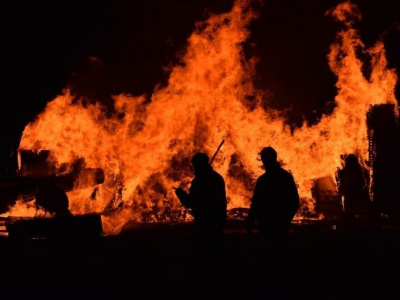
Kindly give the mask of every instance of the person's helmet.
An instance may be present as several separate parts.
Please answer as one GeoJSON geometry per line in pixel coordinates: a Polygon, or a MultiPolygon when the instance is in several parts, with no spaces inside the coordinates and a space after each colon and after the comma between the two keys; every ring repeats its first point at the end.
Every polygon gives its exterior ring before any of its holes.
{"type": "Polygon", "coordinates": [[[207,154],[202,152],[197,152],[192,158],[192,163],[194,167],[194,168],[199,167],[205,166],[209,164],[209,158],[207,154]]]}
{"type": "Polygon", "coordinates": [[[269,146],[263,148],[260,153],[262,161],[269,162],[276,162],[277,160],[277,153],[274,148],[273,148],[269,146]]]}

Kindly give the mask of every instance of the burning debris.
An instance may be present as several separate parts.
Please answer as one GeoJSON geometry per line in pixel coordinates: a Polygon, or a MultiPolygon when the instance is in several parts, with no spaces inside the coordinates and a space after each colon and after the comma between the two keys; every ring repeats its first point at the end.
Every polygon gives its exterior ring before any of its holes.
{"type": "Polygon", "coordinates": [[[19,167],[18,176],[11,179],[1,187],[2,199],[2,205],[8,205],[2,208],[3,212],[7,210],[9,206],[25,208],[23,209],[12,209],[1,218],[3,229],[0,234],[15,238],[51,238],[60,237],[99,236],[103,233],[100,215],[93,214],[72,215],[69,209],[69,200],[66,192],[87,188],[95,188],[104,182],[104,172],[99,168],[86,168],[83,159],[77,159],[71,164],[63,164],[58,167],[53,162],[50,151],[44,150],[38,152],[20,149],[18,157],[19,167]]]}
{"type": "Polygon", "coordinates": [[[312,195],[316,200],[315,209],[318,213],[322,214],[325,218],[330,219],[341,218],[343,211],[343,206],[340,194],[339,195],[337,185],[334,180],[331,176],[327,176],[315,180],[314,184],[312,188],[312,195]]]}
{"type": "Polygon", "coordinates": [[[19,149],[19,165],[18,176],[9,179],[8,182],[3,182],[0,191],[2,194],[2,212],[5,212],[6,207],[10,205],[19,199],[27,201],[35,200],[39,187],[51,185],[56,187],[66,192],[82,189],[91,188],[96,188],[96,186],[104,182],[104,171],[100,168],[86,168],[83,159],[78,159],[70,164],[63,164],[58,167],[53,163],[50,151],[44,150],[37,152],[30,150],[19,149]]]}
{"type": "MultiPolygon", "coordinates": [[[[227,181],[228,208],[242,215],[242,208],[248,208],[254,181],[262,172],[256,151],[267,145],[273,145],[296,179],[301,199],[300,209],[296,219],[309,218],[319,219],[338,210],[339,201],[333,178],[341,164],[341,155],[355,152],[363,163],[368,157],[367,123],[366,117],[371,105],[387,104],[397,106],[393,91],[397,80],[395,70],[388,69],[382,40],[367,50],[354,26],[360,15],[355,5],[345,1],[327,13],[344,26],[337,36],[337,40],[332,43],[328,57],[329,66],[337,78],[336,106],[332,114],[323,116],[317,124],[310,126],[305,124],[295,129],[288,127],[284,113],[268,108],[268,94],[255,88],[253,83],[256,58],[246,58],[242,45],[249,36],[249,25],[259,15],[251,9],[250,1],[236,0],[230,12],[214,15],[196,25],[196,29],[188,39],[186,51],[182,54],[180,63],[171,68],[167,85],[156,88],[150,98],[122,94],[113,96],[115,114],[107,112],[103,105],[78,98],[67,89],[47,105],[34,121],[25,127],[20,144],[21,153],[28,156],[30,151],[51,156],[52,164],[49,169],[41,169],[45,174],[53,172],[52,167],[69,170],[78,180],[62,179],[69,183],[68,196],[72,215],[107,212],[102,218],[106,234],[118,233],[127,221],[149,222],[179,220],[186,221],[188,217],[173,193],[173,187],[182,182],[189,184],[191,176],[188,166],[189,159],[197,151],[212,153],[222,138],[226,143],[215,159],[214,166],[227,181]],[[372,70],[368,78],[362,73],[363,63],[357,55],[360,50],[369,58],[372,70]],[[77,174],[73,170],[80,158],[84,161],[84,167],[80,166],[77,174]],[[331,208],[323,207],[324,200],[333,204],[331,208]]],[[[372,166],[366,165],[370,173],[372,166]]]]}

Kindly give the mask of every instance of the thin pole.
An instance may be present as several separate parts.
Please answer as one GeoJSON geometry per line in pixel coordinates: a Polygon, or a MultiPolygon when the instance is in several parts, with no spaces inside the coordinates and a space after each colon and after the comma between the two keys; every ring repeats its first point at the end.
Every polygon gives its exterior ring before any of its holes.
{"type": "Polygon", "coordinates": [[[211,165],[217,154],[222,145],[223,145],[224,141],[223,139],[222,141],[218,147],[216,151],[211,159],[209,163],[211,165]]]}

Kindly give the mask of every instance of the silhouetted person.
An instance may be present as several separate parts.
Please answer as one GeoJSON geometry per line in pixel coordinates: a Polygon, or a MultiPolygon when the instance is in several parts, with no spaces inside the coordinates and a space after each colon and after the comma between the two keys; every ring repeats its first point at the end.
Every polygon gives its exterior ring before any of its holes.
{"type": "Polygon", "coordinates": [[[277,250],[284,246],[285,240],[291,226],[291,222],[295,215],[299,207],[299,196],[296,184],[292,175],[281,167],[277,160],[277,152],[271,147],[265,147],[260,152],[262,162],[266,171],[257,180],[252,198],[247,221],[247,231],[250,235],[256,221],[261,234],[266,237],[273,249],[277,250]]]}
{"type": "Polygon", "coordinates": [[[192,233],[192,240],[191,249],[197,253],[206,255],[218,253],[221,245],[223,232],[227,216],[227,203],[225,186],[225,182],[222,176],[214,170],[210,164],[207,154],[198,152],[192,157],[192,164],[195,176],[191,183],[188,193],[181,188],[176,189],[175,193],[183,205],[190,210],[194,218],[192,233]]]}
{"type": "Polygon", "coordinates": [[[353,154],[349,154],[346,158],[344,168],[338,171],[339,185],[339,192],[344,198],[344,206],[345,216],[348,218],[353,218],[357,215],[369,212],[369,208],[370,202],[369,198],[367,185],[365,180],[364,173],[362,167],[359,162],[357,156],[353,154]]]}
{"type": "Polygon", "coordinates": [[[36,195],[36,206],[43,209],[48,212],[52,213],[57,217],[71,216],[69,209],[69,202],[68,197],[65,191],[60,187],[56,183],[54,178],[41,178],[38,183],[38,189],[36,195]]]}

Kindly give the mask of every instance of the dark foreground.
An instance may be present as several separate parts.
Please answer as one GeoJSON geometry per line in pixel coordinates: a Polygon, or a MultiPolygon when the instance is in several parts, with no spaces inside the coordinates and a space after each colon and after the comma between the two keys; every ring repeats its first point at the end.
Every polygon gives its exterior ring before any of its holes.
{"type": "Polygon", "coordinates": [[[128,224],[120,235],[64,240],[12,240],[5,238],[0,239],[0,252],[1,258],[0,299],[287,299],[397,299],[400,291],[400,238],[398,226],[387,225],[371,226],[366,222],[353,225],[319,222],[294,226],[288,238],[287,251],[272,255],[268,245],[256,234],[252,236],[246,235],[241,221],[231,221],[228,226],[221,255],[212,261],[202,260],[189,254],[190,224],[141,224],[128,224]]]}

